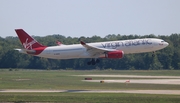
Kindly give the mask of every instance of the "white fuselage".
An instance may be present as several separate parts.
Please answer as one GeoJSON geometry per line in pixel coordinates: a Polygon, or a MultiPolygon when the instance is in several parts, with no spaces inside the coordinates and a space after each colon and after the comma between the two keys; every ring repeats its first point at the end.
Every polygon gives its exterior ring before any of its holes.
{"type": "MultiPolygon", "coordinates": [[[[150,52],[156,51],[164,48],[169,45],[168,44],[168,43],[161,39],[151,38],[147,38],[143,39],[136,39],[128,40],[110,41],[104,42],[88,43],[88,45],[99,48],[105,49],[109,49],[122,50],[124,53],[125,54],[137,53],[150,52]]],[[[73,45],[69,45],[53,46],[45,48],[39,55],[36,55],[36,56],[48,58],[57,59],[65,59],[82,58],[96,58],[98,57],[89,54],[89,52],[87,52],[87,48],[83,47],[83,45],[79,44],[75,44],[73,45]]],[[[102,53],[102,54],[98,56],[101,57],[101,55],[105,55],[102,53]]]]}

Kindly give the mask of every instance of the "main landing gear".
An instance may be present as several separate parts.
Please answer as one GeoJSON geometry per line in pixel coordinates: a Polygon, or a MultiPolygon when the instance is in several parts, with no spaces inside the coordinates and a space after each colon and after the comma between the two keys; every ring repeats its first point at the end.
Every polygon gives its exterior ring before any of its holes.
{"type": "Polygon", "coordinates": [[[98,59],[90,59],[92,60],[86,63],[89,65],[95,65],[95,64],[100,62],[100,60],[98,59]]]}

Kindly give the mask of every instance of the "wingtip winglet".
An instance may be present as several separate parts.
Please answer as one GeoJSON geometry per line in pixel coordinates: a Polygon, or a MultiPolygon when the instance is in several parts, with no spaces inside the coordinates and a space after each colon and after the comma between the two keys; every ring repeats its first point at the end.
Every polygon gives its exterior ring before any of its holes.
{"type": "Polygon", "coordinates": [[[80,41],[81,45],[86,45],[86,43],[82,41],[80,41]]]}

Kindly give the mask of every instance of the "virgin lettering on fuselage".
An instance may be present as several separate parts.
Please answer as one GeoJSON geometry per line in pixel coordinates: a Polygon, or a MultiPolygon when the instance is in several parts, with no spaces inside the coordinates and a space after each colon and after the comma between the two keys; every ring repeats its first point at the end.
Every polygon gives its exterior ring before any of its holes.
{"type": "Polygon", "coordinates": [[[126,47],[131,46],[146,45],[152,45],[151,39],[136,39],[134,40],[130,40],[118,41],[114,41],[105,43],[101,43],[104,48],[109,48],[116,49],[118,47],[126,47]]]}
{"type": "Polygon", "coordinates": [[[67,45],[50,46],[48,47],[43,45],[38,42],[33,38],[26,33],[23,29],[17,29],[15,30],[24,48],[25,49],[15,49],[17,50],[21,53],[30,54],[34,56],[56,59],[65,59],[84,58],[93,58],[90,62],[89,60],[88,65],[94,65],[97,63],[99,63],[99,59],[97,58],[109,58],[114,59],[123,58],[124,54],[135,53],[151,52],[165,48],[167,45],[168,47],[168,43],[161,39],[151,38],[140,39],[126,40],[112,41],[104,42],[88,43],[88,44],[82,41],[79,43],[81,44],[67,45]]]}

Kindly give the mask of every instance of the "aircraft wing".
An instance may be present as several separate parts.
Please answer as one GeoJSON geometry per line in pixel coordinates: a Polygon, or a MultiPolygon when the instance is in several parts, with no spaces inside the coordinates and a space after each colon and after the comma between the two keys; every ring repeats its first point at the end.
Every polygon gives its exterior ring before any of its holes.
{"type": "Polygon", "coordinates": [[[102,54],[106,53],[104,52],[116,51],[116,49],[110,49],[100,48],[92,46],[89,45],[82,41],[80,42],[82,46],[83,45],[87,50],[87,51],[91,56],[98,57],[102,54]]]}

